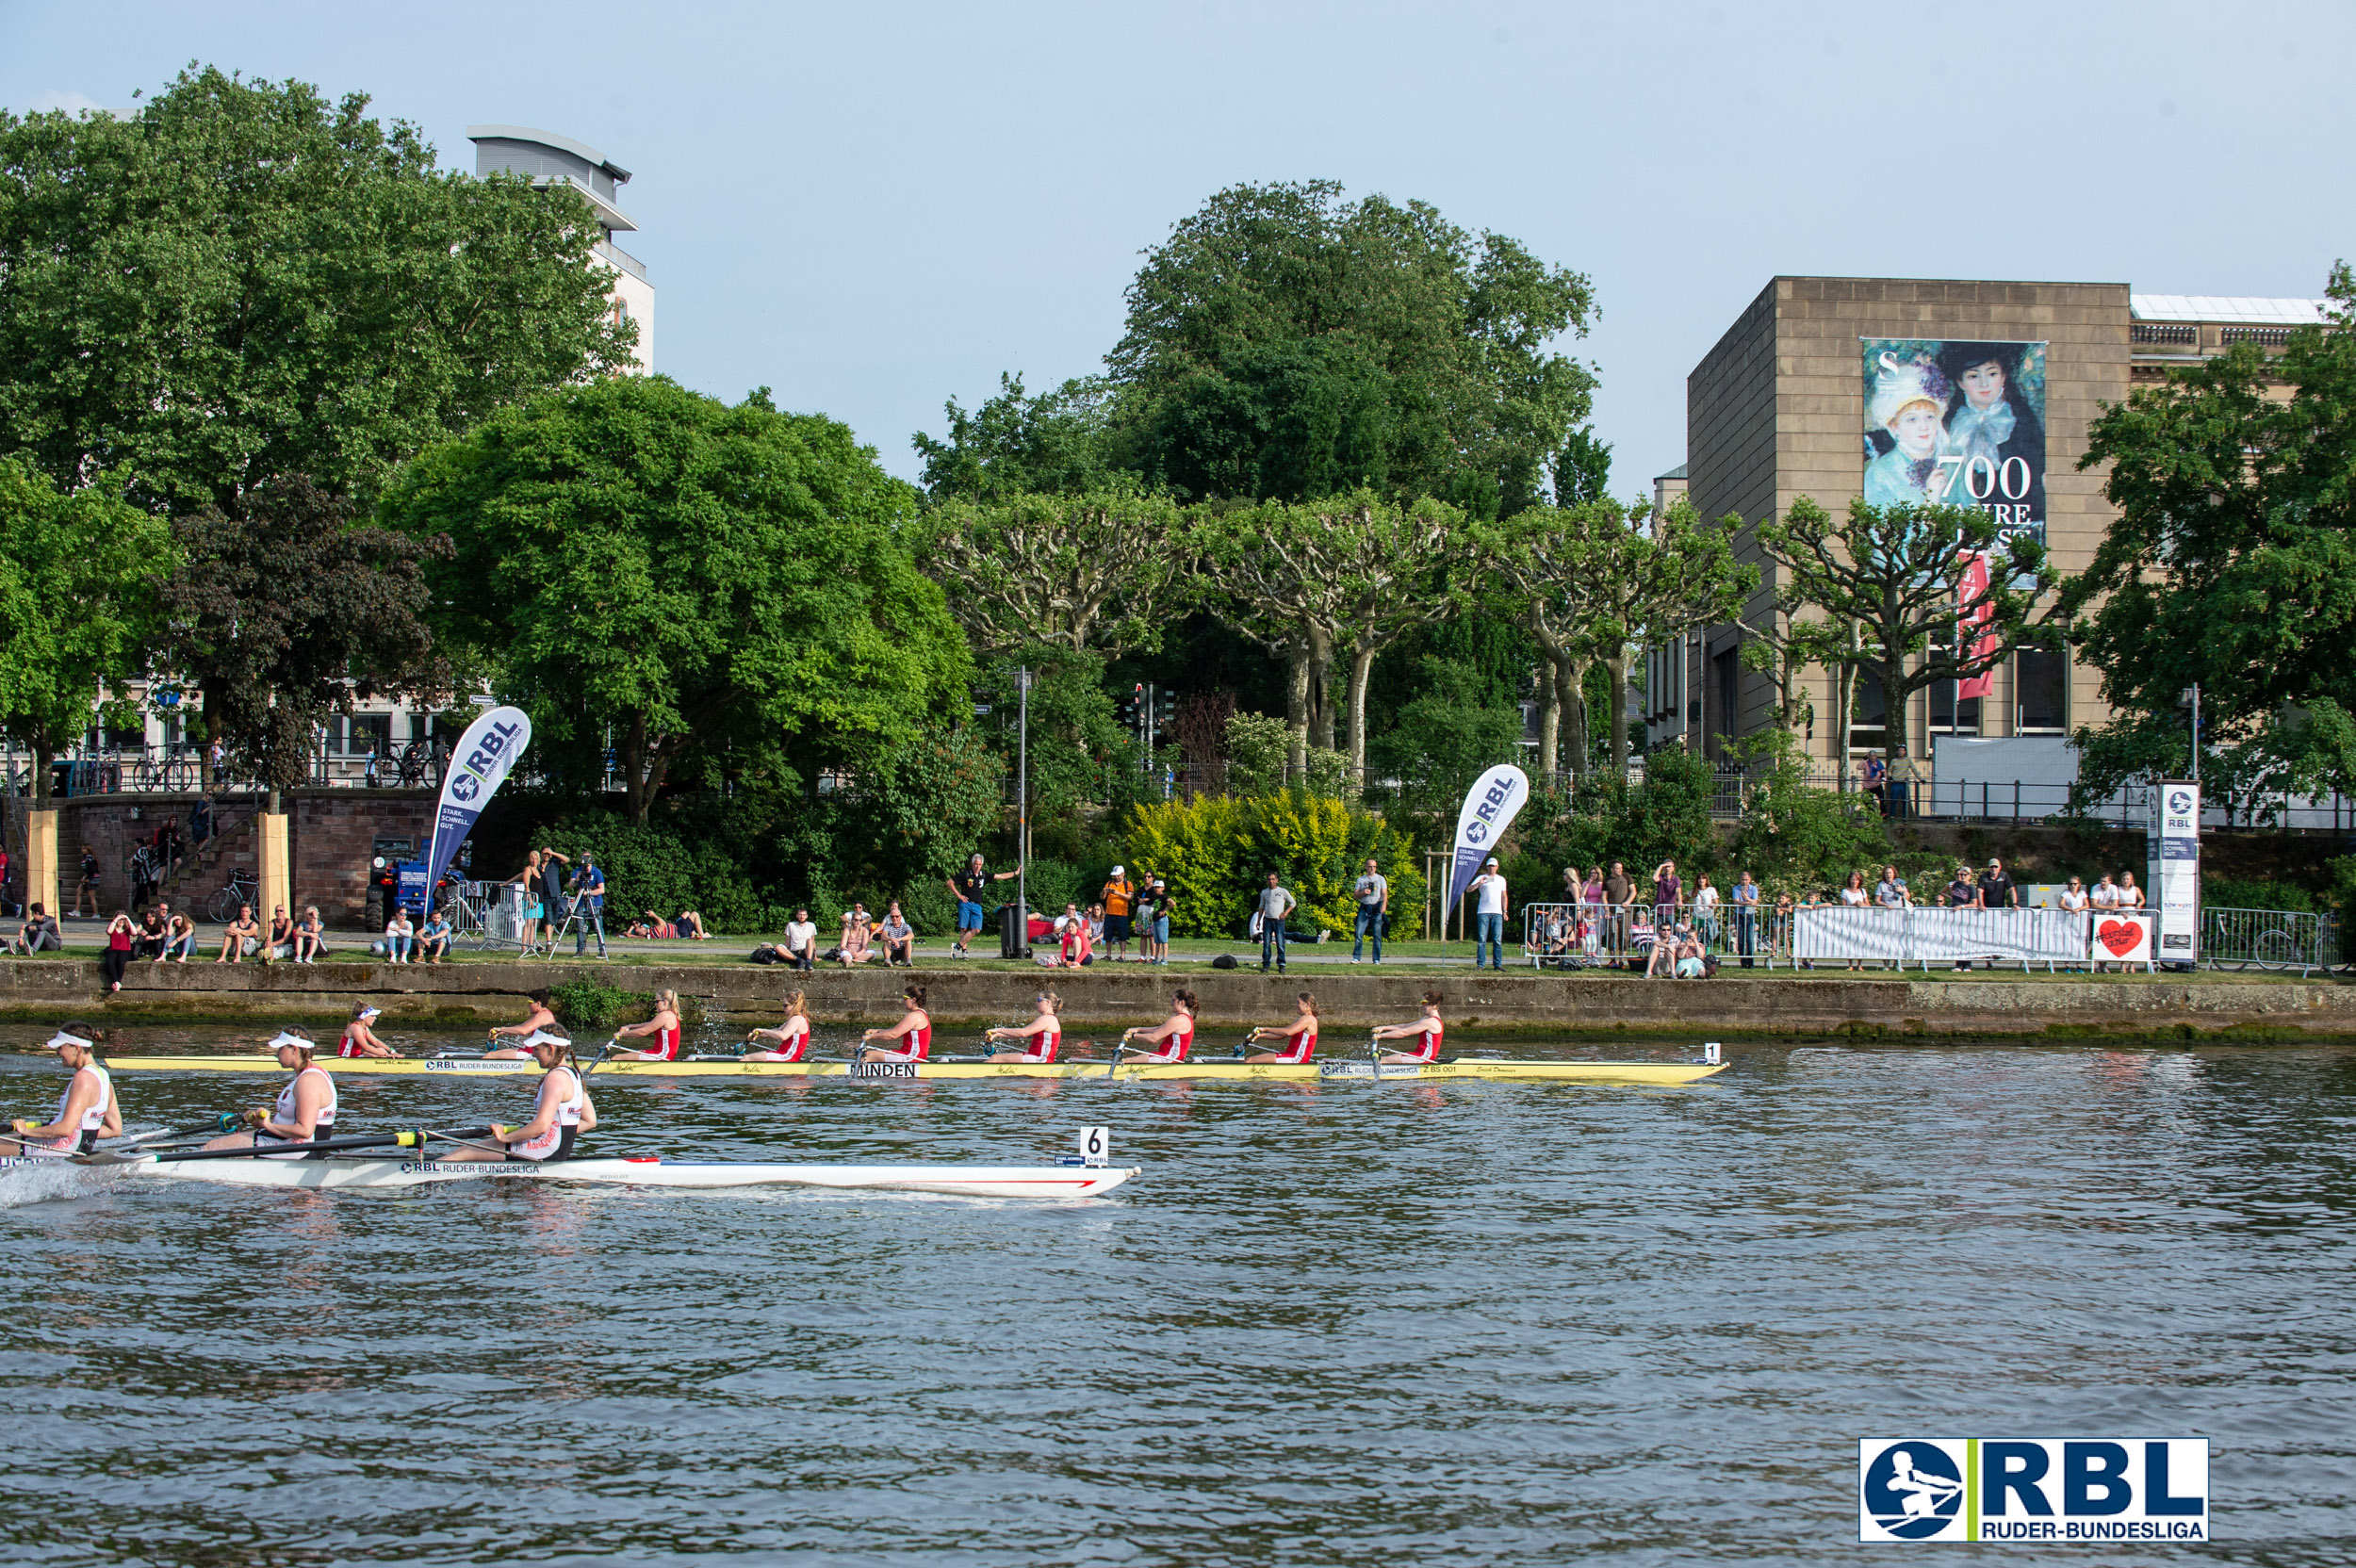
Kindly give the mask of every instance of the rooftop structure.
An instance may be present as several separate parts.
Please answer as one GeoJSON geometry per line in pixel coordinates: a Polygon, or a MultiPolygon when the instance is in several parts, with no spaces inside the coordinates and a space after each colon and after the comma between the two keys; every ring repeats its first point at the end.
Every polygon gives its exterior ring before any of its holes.
{"type": "Polygon", "coordinates": [[[637,231],[638,224],[617,204],[618,189],[631,179],[631,172],[580,140],[532,127],[503,124],[478,124],[467,127],[467,137],[477,145],[477,175],[509,172],[524,175],[538,189],[562,185],[579,192],[587,201],[604,234],[595,246],[597,256],[616,273],[612,298],[614,319],[638,324],[637,358],[642,373],[652,369],[654,292],[644,264],[614,242],[617,233],[637,231]]]}

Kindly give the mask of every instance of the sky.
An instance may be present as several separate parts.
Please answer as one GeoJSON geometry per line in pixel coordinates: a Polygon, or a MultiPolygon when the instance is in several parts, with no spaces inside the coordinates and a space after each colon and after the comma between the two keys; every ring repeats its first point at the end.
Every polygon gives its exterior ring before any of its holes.
{"type": "Polygon", "coordinates": [[[2346,4],[1736,5],[1301,4],[1204,0],[1168,6],[492,3],[352,6],[0,0],[0,107],[132,107],[191,61],[370,96],[376,113],[418,124],[448,167],[473,169],[469,123],[532,124],[590,144],[635,174],[620,195],[656,289],[656,369],[729,401],[768,384],[779,406],[842,418],[898,474],[915,475],[910,433],[942,430],[945,399],[976,404],[1011,370],[1035,389],[1095,370],[1118,336],[1137,256],[1216,190],[1235,183],[1332,178],[1355,193],[1426,200],[1464,229],[1500,232],[1594,280],[1599,317],[1561,349],[1597,368],[1596,429],[1614,447],[1613,488],[1629,494],[1684,459],[1684,377],[1776,273],[2126,282],[2150,293],[2316,296],[2334,259],[2356,256],[2356,115],[2341,78],[2356,49],[2356,8],[2346,4]]]}

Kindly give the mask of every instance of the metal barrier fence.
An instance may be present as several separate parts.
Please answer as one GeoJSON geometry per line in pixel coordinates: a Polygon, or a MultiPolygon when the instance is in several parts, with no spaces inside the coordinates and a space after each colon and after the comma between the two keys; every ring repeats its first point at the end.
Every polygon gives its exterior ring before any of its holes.
{"type": "Polygon", "coordinates": [[[2212,969],[2299,970],[2303,975],[2336,967],[2340,961],[2338,924],[2331,915],[2309,912],[2203,907],[2200,962],[2212,969]]]}

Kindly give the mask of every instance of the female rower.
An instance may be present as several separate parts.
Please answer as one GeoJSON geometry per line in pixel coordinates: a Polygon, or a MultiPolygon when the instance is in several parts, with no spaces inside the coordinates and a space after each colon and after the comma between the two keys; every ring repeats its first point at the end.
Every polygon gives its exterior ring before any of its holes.
{"type": "Polygon", "coordinates": [[[50,1123],[37,1124],[29,1119],[17,1119],[10,1123],[16,1137],[0,1140],[0,1155],[77,1154],[92,1152],[100,1136],[120,1136],[123,1130],[120,1110],[108,1071],[96,1061],[97,1030],[79,1021],[68,1023],[48,1042],[72,1075],[60,1098],[57,1115],[50,1123]]]}
{"type": "Polygon", "coordinates": [[[355,1004],[352,1018],[345,1027],[335,1054],[340,1058],[391,1058],[400,1054],[374,1035],[370,1024],[381,1015],[381,1008],[363,1003],[355,1004]]]}
{"type": "MultiPolygon", "coordinates": [[[[337,1095],[330,1073],[315,1065],[316,1043],[289,1032],[282,1032],[270,1043],[281,1066],[294,1074],[278,1094],[274,1106],[248,1111],[244,1118],[253,1131],[232,1134],[205,1144],[205,1149],[259,1148],[273,1143],[307,1142],[333,1135],[337,1112],[337,1095]]],[[[298,1155],[264,1156],[294,1159],[298,1155]]]]}
{"type": "Polygon", "coordinates": [[[1052,989],[1039,992],[1037,998],[1037,1016],[1029,1024],[1019,1027],[992,1027],[985,1031],[985,1039],[1024,1042],[1014,1049],[995,1052],[988,1059],[993,1062],[1050,1063],[1055,1061],[1061,1042],[1060,999],[1052,989]]]}
{"type": "Polygon", "coordinates": [[[572,1049],[570,1040],[551,1033],[535,1033],[523,1043],[545,1071],[536,1093],[533,1119],[518,1126],[493,1125],[489,1134],[490,1145],[463,1145],[436,1158],[450,1161],[511,1160],[546,1161],[570,1157],[579,1135],[596,1129],[598,1119],[580,1073],[564,1060],[572,1049]]]}
{"type": "Polygon", "coordinates": [[[1415,1065],[1435,1062],[1444,1037],[1444,1024],[1439,1011],[1444,999],[1442,992],[1431,990],[1424,993],[1420,1019],[1411,1023],[1374,1028],[1371,1037],[1376,1041],[1390,1039],[1415,1039],[1420,1043],[1406,1051],[1378,1054],[1378,1062],[1383,1065],[1415,1065]]]}
{"type": "Polygon", "coordinates": [[[1313,1059],[1318,1033],[1318,1021],[1313,994],[1304,990],[1297,996],[1297,1018],[1287,1025],[1256,1027],[1248,1038],[1252,1040],[1283,1039],[1286,1044],[1278,1051],[1253,1054],[1243,1058],[1249,1064],[1305,1064],[1313,1059]]]}
{"type": "Polygon", "coordinates": [[[615,1038],[653,1036],[655,1047],[648,1051],[624,1050],[611,1053],[614,1060],[677,1061],[679,1057],[682,1029],[678,1012],[678,995],[674,989],[663,989],[656,993],[654,1017],[644,1023],[625,1026],[615,1030],[615,1038]]]}
{"type": "Polygon", "coordinates": [[[933,1022],[924,1009],[926,988],[911,983],[902,990],[908,1007],[900,1021],[888,1030],[867,1030],[862,1037],[863,1049],[859,1059],[864,1062],[918,1062],[927,1059],[933,1022]],[[887,1042],[903,1042],[897,1049],[887,1042]]]}
{"type": "Polygon", "coordinates": [[[1173,993],[1170,1017],[1154,1029],[1132,1028],[1125,1031],[1113,1054],[1118,1062],[1123,1050],[1143,1046],[1136,1059],[1141,1063],[1168,1064],[1186,1061],[1195,1031],[1199,1005],[1194,992],[1182,988],[1173,993]]]}
{"type": "Polygon", "coordinates": [[[747,1044],[770,1041],[772,1049],[745,1052],[741,1059],[752,1061],[796,1062],[804,1060],[810,1043],[810,1022],[806,1014],[806,994],[798,989],[786,997],[784,1004],[786,1016],[782,1025],[775,1029],[756,1029],[747,1036],[747,1044]]]}
{"type": "MultiPolygon", "coordinates": [[[[520,1041],[542,1032],[557,1029],[557,1021],[550,1006],[550,992],[544,987],[526,993],[532,1006],[526,1019],[516,1025],[495,1027],[488,1031],[488,1038],[494,1047],[504,1037],[520,1041]]],[[[503,1048],[488,1050],[484,1053],[486,1059],[526,1059],[532,1053],[519,1043],[503,1048]]]]}

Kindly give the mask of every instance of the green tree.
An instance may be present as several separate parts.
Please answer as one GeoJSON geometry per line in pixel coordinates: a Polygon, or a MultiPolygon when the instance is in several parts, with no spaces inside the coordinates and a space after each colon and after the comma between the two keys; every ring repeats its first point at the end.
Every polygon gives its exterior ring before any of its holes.
{"type": "Polygon", "coordinates": [[[361,94],[332,104],[309,85],[237,78],[209,68],[186,72],[135,117],[0,114],[0,451],[18,450],[62,486],[82,485],[102,469],[120,473],[134,503],[156,512],[246,515],[248,497],[283,475],[303,473],[330,492],[367,492],[400,460],[533,390],[624,366],[636,330],[609,319],[605,269],[593,258],[599,231],[577,193],[441,172],[415,126],[368,119],[361,94]]]}
{"type": "Polygon", "coordinates": [[[1106,360],[1136,468],[1190,497],[1299,499],[1367,486],[1392,497],[1440,496],[1484,516],[1530,504],[1593,399],[1593,372],[1546,346],[1565,332],[1583,334],[1594,304],[1586,278],[1539,261],[1515,240],[1496,234],[1467,235],[1424,203],[1395,204],[1378,195],[1347,202],[1338,184],[1237,186],[1216,194],[1151,252],[1128,290],[1126,332],[1106,360]]]}
{"type": "Polygon", "coordinates": [[[2188,765],[2189,728],[2178,696],[2189,685],[2201,686],[2206,780],[2245,795],[2266,789],[2330,787],[2356,773],[2356,761],[2340,740],[2356,707],[2356,668],[2344,652],[2356,627],[2356,280],[2343,262],[2330,274],[2331,325],[2298,329],[2279,356],[2246,343],[2135,393],[2094,421],[2082,469],[2107,466],[2103,492],[2119,512],[2088,567],[2063,586],[2082,656],[2098,670],[2115,718],[2103,728],[2080,730],[2082,790],[2097,799],[2134,776],[2173,773],[2188,765]]]}
{"type": "Polygon", "coordinates": [[[413,536],[359,522],[350,502],[322,492],[302,476],[292,476],[249,493],[244,518],[233,520],[210,506],[172,525],[185,564],[164,588],[171,627],[162,649],[167,669],[201,693],[207,736],[227,741],[270,793],[269,810],[280,809],[280,793],[307,777],[319,726],[334,711],[382,691],[402,692],[422,704],[437,705],[452,693],[451,672],[433,649],[425,564],[450,554],[450,541],[434,533],[413,536]]]}
{"type": "Polygon", "coordinates": [[[1037,644],[1071,649],[1097,647],[1114,652],[1158,643],[1166,613],[1183,599],[1191,580],[1189,552],[1176,505],[1165,498],[1115,489],[1055,495],[1014,493],[986,503],[952,498],[925,515],[919,558],[947,592],[949,604],[980,653],[1001,653],[1037,644]]]}
{"type": "Polygon", "coordinates": [[[456,551],[436,577],[447,641],[494,664],[498,687],[532,712],[541,743],[590,768],[609,743],[620,767],[633,823],[674,776],[778,776],[786,769],[813,792],[821,770],[861,760],[965,709],[971,661],[937,585],[918,572],[905,539],[914,521],[914,491],[886,475],[845,428],[821,416],[779,415],[759,395],[732,408],[657,377],[618,379],[550,392],[495,416],[469,436],[429,451],[405,468],[386,495],[384,516],[414,535],[449,534],[456,551]]]}
{"type": "Polygon", "coordinates": [[[176,564],[168,526],[123,501],[111,489],[94,485],[65,495],[22,462],[0,458],[0,727],[32,753],[32,793],[43,805],[51,795],[51,760],[103,715],[111,723],[129,722],[129,711],[120,697],[123,680],[139,672],[162,626],[159,587],[176,564]],[[102,712],[102,696],[113,699],[102,712]]]}
{"type": "Polygon", "coordinates": [[[953,398],[944,405],[948,427],[945,439],[917,433],[911,442],[924,460],[920,481],[929,500],[1003,501],[1023,495],[1073,495],[1115,488],[1125,475],[1112,426],[1110,390],[1102,380],[1072,380],[1051,392],[1028,396],[1020,377],[1002,373],[999,392],[970,414],[953,398]]]}
{"type": "Polygon", "coordinates": [[[1592,530],[1574,558],[1594,611],[1593,636],[1611,680],[1610,708],[1614,774],[1626,775],[1630,727],[1626,705],[1628,658],[1637,647],[1674,642],[1697,626],[1734,619],[1758,584],[1758,568],[1734,560],[1732,520],[1714,524],[1703,520],[1681,498],[1661,514],[1652,515],[1649,503],[1638,502],[1592,530]]]}

